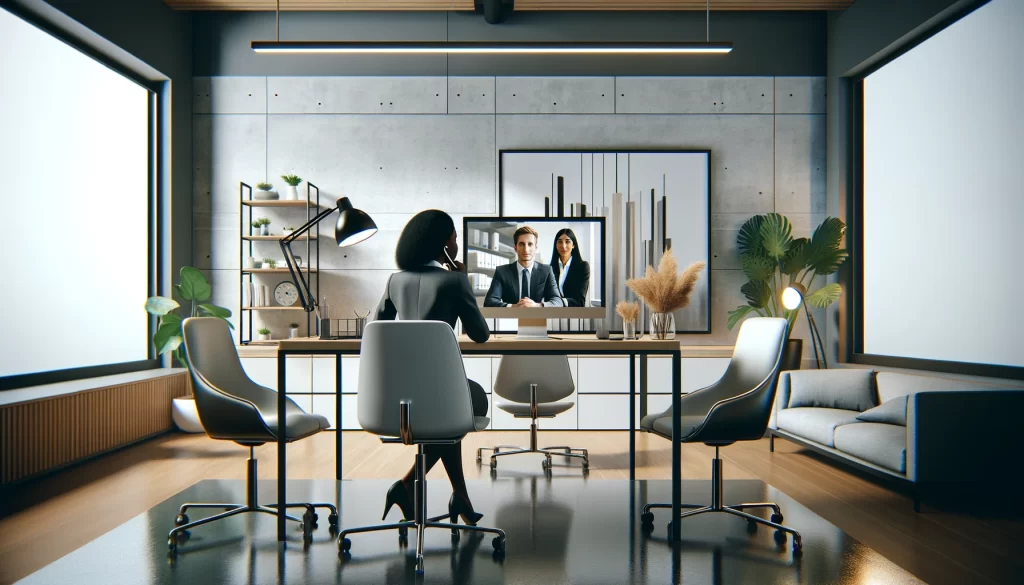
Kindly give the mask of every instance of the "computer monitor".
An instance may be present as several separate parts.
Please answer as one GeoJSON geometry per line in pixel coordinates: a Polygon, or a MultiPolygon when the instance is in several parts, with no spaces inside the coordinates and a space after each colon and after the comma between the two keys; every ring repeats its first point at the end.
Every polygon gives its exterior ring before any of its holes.
{"type": "Polygon", "coordinates": [[[547,319],[604,318],[606,313],[603,303],[605,296],[605,218],[549,217],[465,217],[462,243],[463,261],[479,306],[485,318],[518,319],[518,337],[547,338],[547,319]],[[509,306],[519,304],[521,283],[519,272],[515,267],[520,256],[514,236],[521,229],[524,233],[519,237],[525,244],[534,238],[524,228],[532,229],[537,234],[535,248],[521,251],[526,258],[533,252],[532,261],[541,264],[540,272],[532,271],[530,283],[531,299],[543,306],[509,306]],[[566,238],[573,243],[567,270],[563,270],[560,255],[566,251],[566,247],[558,248],[556,240],[566,238]],[[551,281],[546,280],[549,271],[551,281]]]}

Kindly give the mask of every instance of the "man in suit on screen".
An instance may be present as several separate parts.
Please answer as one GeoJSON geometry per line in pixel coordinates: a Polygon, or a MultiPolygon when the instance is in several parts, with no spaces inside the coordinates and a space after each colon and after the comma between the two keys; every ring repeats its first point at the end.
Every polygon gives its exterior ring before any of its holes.
{"type": "Polygon", "coordinates": [[[528,226],[517,228],[513,236],[517,257],[517,262],[496,268],[494,277],[484,301],[484,307],[558,307],[565,306],[559,292],[552,268],[548,265],[534,261],[537,248],[538,234],[534,229],[528,226]]]}

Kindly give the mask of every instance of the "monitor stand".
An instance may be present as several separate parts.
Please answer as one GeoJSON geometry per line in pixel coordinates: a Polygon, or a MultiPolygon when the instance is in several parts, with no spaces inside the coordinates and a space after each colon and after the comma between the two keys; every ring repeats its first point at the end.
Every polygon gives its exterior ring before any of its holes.
{"type": "Polygon", "coordinates": [[[549,339],[547,329],[547,319],[525,318],[519,318],[516,339],[535,340],[545,340],[549,339]]]}

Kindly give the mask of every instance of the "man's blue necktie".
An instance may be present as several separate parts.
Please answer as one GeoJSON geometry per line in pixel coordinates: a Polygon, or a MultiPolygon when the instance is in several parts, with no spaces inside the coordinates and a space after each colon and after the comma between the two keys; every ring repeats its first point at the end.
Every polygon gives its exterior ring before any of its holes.
{"type": "Polygon", "coordinates": [[[527,273],[527,270],[524,269],[521,274],[522,274],[521,293],[520,298],[524,298],[529,297],[529,285],[527,273]]]}

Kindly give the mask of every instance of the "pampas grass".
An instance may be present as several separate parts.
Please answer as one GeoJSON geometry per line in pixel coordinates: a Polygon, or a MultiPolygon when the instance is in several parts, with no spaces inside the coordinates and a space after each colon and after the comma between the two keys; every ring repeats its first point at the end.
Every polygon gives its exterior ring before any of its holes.
{"type": "Polygon", "coordinates": [[[621,301],[616,304],[616,313],[622,318],[624,322],[636,322],[639,315],[640,309],[639,304],[635,302],[625,301],[621,301]]]}
{"type": "Polygon", "coordinates": [[[644,278],[628,279],[625,284],[656,313],[668,313],[688,306],[691,294],[702,270],[705,266],[705,262],[695,262],[688,267],[677,277],[678,263],[669,249],[662,256],[656,272],[652,266],[648,266],[644,278]]]}

